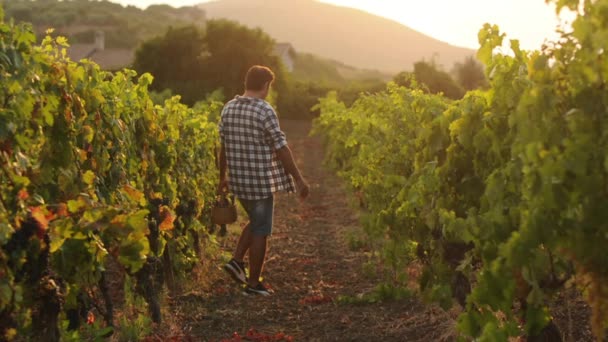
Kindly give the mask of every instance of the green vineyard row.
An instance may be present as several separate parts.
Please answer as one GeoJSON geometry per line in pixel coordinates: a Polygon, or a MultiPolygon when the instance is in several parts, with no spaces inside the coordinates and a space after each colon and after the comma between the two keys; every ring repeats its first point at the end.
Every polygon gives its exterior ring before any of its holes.
{"type": "Polygon", "coordinates": [[[110,334],[114,319],[115,297],[110,288],[113,274],[125,274],[133,291],[147,301],[153,321],[159,322],[163,283],[174,288],[199,259],[199,247],[206,230],[206,204],[213,200],[216,181],[214,149],[217,139],[216,120],[222,105],[217,103],[200,104],[193,109],[180,104],[177,97],[167,101],[163,106],[154,105],[146,89],[153,79],[147,73],[138,77],[132,70],[108,74],[91,62],[74,63],[66,59],[66,39],[48,37],[38,45],[30,25],[4,22],[0,7],[0,335],[0,340],[9,340],[17,336],[26,339],[56,341],[67,331],[77,331],[87,320],[87,310],[95,306],[105,322],[101,334],[110,334]]]}
{"type": "Polygon", "coordinates": [[[411,262],[421,266],[420,286],[423,297],[447,308],[458,302],[464,307],[457,323],[461,334],[487,341],[505,340],[515,336],[548,336],[554,328],[548,301],[566,288],[578,287],[591,307],[593,331],[600,340],[608,326],[608,124],[608,0],[592,1],[554,1],[559,8],[581,9],[571,31],[563,34],[558,42],[546,44],[541,51],[522,51],[517,41],[510,41],[511,52],[501,53],[504,37],[495,26],[486,25],[479,33],[480,49],[477,57],[484,63],[490,83],[489,89],[470,92],[461,100],[454,101],[416,89],[406,89],[392,84],[382,93],[362,96],[350,108],[338,101],[334,93],[323,99],[318,106],[321,113],[315,124],[315,132],[325,138],[328,161],[359,195],[364,210],[367,234],[383,242],[383,256],[403,271],[411,262]]]}

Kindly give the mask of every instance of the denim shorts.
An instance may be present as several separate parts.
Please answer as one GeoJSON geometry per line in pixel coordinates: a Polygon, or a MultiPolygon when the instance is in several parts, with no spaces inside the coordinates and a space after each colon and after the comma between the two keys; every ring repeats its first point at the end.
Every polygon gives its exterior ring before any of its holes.
{"type": "Polygon", "coordinates": [[[249,223],[251,232],[255,235],[260,236],[269,236],[272,232],[274,200],[272,194],[270,197],[259,200],[251,200],[239,199],[239,201],[249,217],[250,223],[249,223]]]}

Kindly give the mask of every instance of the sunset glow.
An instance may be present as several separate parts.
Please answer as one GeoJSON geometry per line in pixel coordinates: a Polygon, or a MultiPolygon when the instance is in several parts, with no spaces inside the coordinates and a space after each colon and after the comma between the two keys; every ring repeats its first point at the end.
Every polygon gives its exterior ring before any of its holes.
{"type": "Polygon", "coordinates": [[[320,0],[323,2],[362,9],[371,13],[395,20],[421,32],[443,41],[456,45],[474,48],[478,48],[477,34],[480,28],[487,22],[498,25],[511,38],[520,40],[523,47],[529,49],[538,48],[546,38],[556,38],[555,29],[559,22],[555,12],[555,7],[547,5],[544,0],[512,0],[508,1],[494,0],[431,0],[419,1],[415,0],[397,1],[387,0],[383,1],[373,0],[320,0]]]}
{"type": "MultiPolygon", "coordinates": [[[[447,0],[404,0],[400,1],[390,0],[319,0],[322,2],[359,9],[394,20],[425,34],[454,45],[473,48],[478,48],[477,34],[482,25],[487,22],[499,25],[502,31],[507,33],[510,39],[519,39],[523,48],[536,49],[547,39],[552,39],[556,38],[555,29],[559,22],[553,6],[547,5],[544,0],[463,0],[459,1],[447,0]]],[[[116,0],[123,5],[129,4],[144,8],[152,4],[164,3],[174,6],[194,5],[205,1],[196,0],[116,0]]]]}

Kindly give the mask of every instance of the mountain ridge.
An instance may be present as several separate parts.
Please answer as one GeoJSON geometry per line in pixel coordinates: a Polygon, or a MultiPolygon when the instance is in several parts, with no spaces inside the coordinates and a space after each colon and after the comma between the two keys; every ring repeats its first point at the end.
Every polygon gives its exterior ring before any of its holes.
{"type": "Polygon", "coordinates": [[[199,4],[210,19],[224,18],[237,21],[249,27],[259,27],[268,33],[278,41],[290,42],[297,51],[311,53],[322,57],[336,60],[355,67],[390,72],[395,72],[412,69],[416,61],[432,59],[445,69],[449,69],[457,62],[461,62],[468,56],[476,54],[474,50],[451,45],[419,32],[396,21],[353,8],[338,6],[311,0],[218,0],[199,4]]]}

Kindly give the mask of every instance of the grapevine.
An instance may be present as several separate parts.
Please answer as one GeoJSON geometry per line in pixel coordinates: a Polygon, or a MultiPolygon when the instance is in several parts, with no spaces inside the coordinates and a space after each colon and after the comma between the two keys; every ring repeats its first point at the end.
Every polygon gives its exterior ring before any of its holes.
{"type": "MultiPolygon", "coordinates": [[[[541,51],[523,51],[516,40],[510,41],[510,54],[500,52],[506,36],[495,26],[486,24],[479,34],[480,48],[477,56],[485,65],[490,84],[489,90],[470,91],[462,100],[457,101],[392,84],[382,93],[361,96],[350,108],[339,102],[333,93],[322,99],[317,108],[322,112],[315,125],[315,132],[325,137],[328,160],[361,196],[367,216],[365,231],[389,249],[397,245],[414,247],[405,258],[416,259],[424,268],[419,280],[423,297],[449,308],[457,302],[464,308],[457,324],[462,335],[491,340],[506,340],[523,334],[532,337],[559,338],[547,301],[568,286],[576,285],[593,309],[592,328],[600,341],[608,327],[608,299],[606,285],[608,278],[608,255],[603,251],[608,242],[606,199],[608,186],[608,127],[606,123],[608,108],[606,44],[608,0],[594,2],[556,1],[559,10],[564,7],[580,11],[571,32],[563,33],[559,41],[546,44],[541,51]]],[[[383,253],[393,259],[395,253],[383,253]]]]}
{"type": "Polygon", "coordinates": [[[148,302],[153,320],[161,321],[159,304],[164,284],[177,291],[176,279],[184,276],[198,261],[197,249],[204,233],[207,219],[202,210],[212,199],[216,182],[214,153],[217,126],[210,118],[216,117],[220,107],[217,103],[202,104],[193,109],[181,104],[178,97],[169,100],[162,106],[153,105],[147,90],[153,76],[126,70],[112,74],[102,70],[90,61],[72,62],[66,56],[67,41],[63,38],[46,38],[38,45],[30,25],[4,22],[0,13],[0,228],[0,338],[9,340],[18,335],[36,339],[59,340],[62,332],[62,320],[70,320],[70,329],[77,329],[81,322],[90,321],[91,299],[101,299],[95,305],[104,317],[106,326],[112,327],[114,304],[108,292],[107,266],[111,261],[136,283],[134,287],[148,302]]]}

